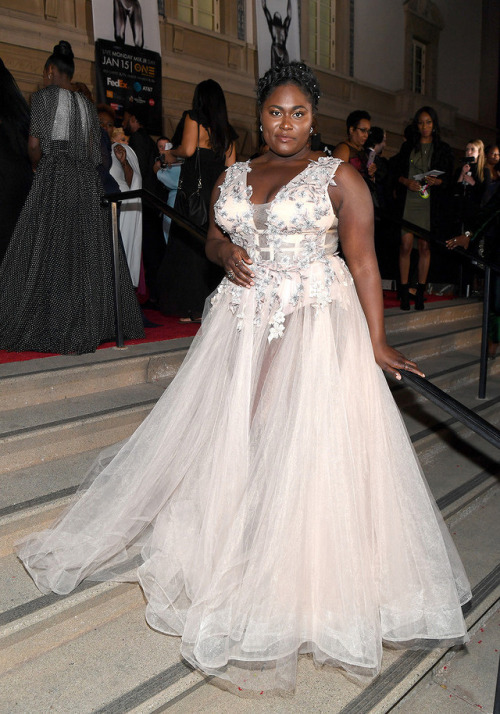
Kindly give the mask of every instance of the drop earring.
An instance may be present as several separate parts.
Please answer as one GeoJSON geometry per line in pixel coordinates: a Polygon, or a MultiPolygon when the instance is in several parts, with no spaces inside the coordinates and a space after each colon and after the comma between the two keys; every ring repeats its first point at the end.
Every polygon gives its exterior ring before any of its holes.
{"type": "Polygon", "coordinates": [[[310,130],[309,134],[310,133],[311,135],[313,132],[313,128],[311,125],[310,130]]]}
{"type": "Polygon", "coordinates": [[[263,128],[261,123],[260,126],[260,132],[263,132],[263,128]]]}

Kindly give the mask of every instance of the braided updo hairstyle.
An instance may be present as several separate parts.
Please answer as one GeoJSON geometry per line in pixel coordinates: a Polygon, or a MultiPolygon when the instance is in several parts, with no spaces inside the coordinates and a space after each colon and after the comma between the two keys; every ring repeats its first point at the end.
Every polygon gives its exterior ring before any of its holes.
{"type": "Polygon", "coordinates": [[[71,81],[75,70],[74,62],[74,55],[70,43],[61,40],[56,46],[54,46],[52,55],[48,58],[45,64],[45,70],[48,70],[51,65],[56,67],[59,72],[68,76],[71,81]]]}
{"type": "Polygon", "coordinates": [[[292,61],[285,64],[280,64],[275,67],[270,69],[258,80],[257,89],[257,98],[259,111],[269,95],[279,86],[293,84],[300,88],[310,100],[315,113],[320,96],[320,90],[318,82],[313,72],[306,64],[296,61],[292,61]]]}

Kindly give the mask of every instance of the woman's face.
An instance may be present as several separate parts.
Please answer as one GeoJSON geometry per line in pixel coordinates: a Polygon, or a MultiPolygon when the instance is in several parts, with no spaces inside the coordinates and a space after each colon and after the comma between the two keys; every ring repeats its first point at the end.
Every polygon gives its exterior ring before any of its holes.
{"type": "Polygon", "coordinates": [[[430,115],[426,112],[421,112],[418,118],[417,122],[417,126],[421,139],[427,139],[432,138],[433,129],[434,129],[433,121],[430,115]]]}
{"type": "Polygon", "coordinates": [[[112,141],[113,132],[114,128],[114,122],[112,117],[109,113],[105,112],[99,112],[99,118],[100,126],[106,131],[112,141]]]}
{"type": "Polygon", "coordinates": [[[499,162],[500,158],[500,152],[498,146],[491,147],[486,155],[486,161],[489,166],[495,166],[499,162]]]}
{"type": "Polygon", "coordinates": [[[363,147],[367,140],[371,129],[371,124],[369,120],[365,119],[361,119],[355,127],[349,127],[349,142],[354,146],[359,149],[363,147]]]}
{"type": "Polygon", "coordinates": [[[478,147],[471,143],[466,144],[465,156],[468,157],[474,157],[477,161],[479,154],[479,147],[478,147]]]}
{"type": "Polygon", "coordinates": [[[313,114],[312,105],[306,94],[297,86],[292,84],[278,86],[264,101],[261,112],[261,119],[263,139],[273,153],[283,157],[294,156],[307,149],[310,136],[310,130],[313,123],[313,114]]]}

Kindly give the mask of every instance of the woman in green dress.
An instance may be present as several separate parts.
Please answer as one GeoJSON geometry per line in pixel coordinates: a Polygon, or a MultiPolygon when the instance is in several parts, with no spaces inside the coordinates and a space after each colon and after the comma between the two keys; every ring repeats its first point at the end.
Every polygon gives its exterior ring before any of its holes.
{"type": "MultiPolygon", "coordinates": [[[[449,182],[453,167],[453,157],[449,145],[441,140],[437,113],[432,107],[424,106],[416,112],[409,134],[409,138],[402,146],[396,161],[395,174],[397,182],[396,193],[400,218],[430,232],[437,231],[444,212],[444,205],[446,198],[446,188],[449,182]],[[438,176],[427,175],[435,169],[444,172],[438,176]],[[422,179],[414,178],[422,175],[422,179]]],[[[399,260],[401,310],[409,310],[409,277],[411,253],[416,235],[407,228],[403,227],[401,233],[401,240],[399,260]]],[[[415,310],[424,310],[424,292],[430,265],[431,255],[429,242],[417,235],[418,261],[418,280],[415,298],[415,310]]]]}

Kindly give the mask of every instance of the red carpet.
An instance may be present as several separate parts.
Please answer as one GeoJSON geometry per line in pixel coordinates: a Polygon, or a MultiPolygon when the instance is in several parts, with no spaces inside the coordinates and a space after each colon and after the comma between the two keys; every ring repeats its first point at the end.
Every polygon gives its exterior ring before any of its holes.
{"type": "MultiPolygon", "coordinates": [[[[200,325],[193,323],[181,324],[177,317],[167,317],[154,310],[143,310],[148,320],[159,325],[159,327],[151,328],[145,328],[146,338],[125,341],[125,345],[153,342],[185,337],[190,337],[195,335],[200,325]]],[[[0,364],[11,362],[22,361],[52,356],[56,353],[24,352],[8,352],[0,349],[0,364]]],[[[384,308],[399,307],[396,291],[384,291],[384,308]]],[[[453,296],[446,296],[426,295],[426,302],[442,301],[452,299],[453,296]]],[[[98,349],[103,349],[115,346],[115,342],[108,342],[100,345],[98,349]]]]}
{"type": "MultiPolygon", "coordinates": [[[[146,343],[172,339],[177,338],[194,336],[199,328],[199,324],[193,323],[181,324],[177,317],[167,317],[154,310],[144,310],[144,315],[152,322],[159,325],[159,327],[151,328],[145,328],[145,338],[133,340],[125,340],[125,345],[146,343]]],[[[50,356],[54,356],[55,353],[46,353],[26,351],[27,352],[9,352],[4,350],[0,350],[0,364],[11,362],[22,361],[41,358],[50,356]]],[[[100,345],[98,349],[103,349],[115,346],[115,342],[108,342],[100,345]]]]}

